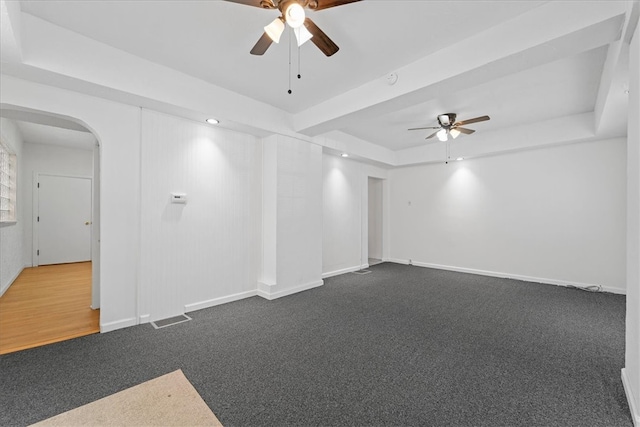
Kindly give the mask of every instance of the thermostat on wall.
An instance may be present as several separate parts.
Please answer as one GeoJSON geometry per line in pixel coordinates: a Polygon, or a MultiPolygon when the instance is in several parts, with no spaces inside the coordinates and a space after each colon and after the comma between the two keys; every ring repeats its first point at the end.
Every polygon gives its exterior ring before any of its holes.
{"type": "Polygon", "coordinates": [[[178,204],[186,204],[187,202],[187,198],[186,194],[176,193],[171,193],[171,203],[178,204]]]}

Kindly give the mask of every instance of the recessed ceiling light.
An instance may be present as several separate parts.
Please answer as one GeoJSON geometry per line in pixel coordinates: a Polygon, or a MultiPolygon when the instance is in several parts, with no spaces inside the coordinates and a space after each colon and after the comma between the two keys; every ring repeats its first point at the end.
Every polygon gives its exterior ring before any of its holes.
{"type": "Polygon", "coordinates": [[[463,157],[459,157],[455,159],[458,161],[461,161],[465,159],[463,157]]]}
{"type": "Polygon", "coordinates": [[[212,124],[219,124],[219,120],[212,118],[210,118],[206,120],[207,123],[212,124]]]}
{"type": "Polygon", "coordinates": [[[345,158],[350,156],[346,153],[344,153],[340,155],[342,156],[340,157],[344,157],[345,158]]]}

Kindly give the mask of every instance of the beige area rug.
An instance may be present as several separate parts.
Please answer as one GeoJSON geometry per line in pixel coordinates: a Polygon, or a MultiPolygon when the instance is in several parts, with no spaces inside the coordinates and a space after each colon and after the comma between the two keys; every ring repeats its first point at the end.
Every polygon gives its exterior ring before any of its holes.
{"type": "Polygon", "coordinates": [[[34,426],[213,426],[223,426],[217,418],[185,376],[181,370],[173,372],[122,391],[35,424],[34,426]]]}

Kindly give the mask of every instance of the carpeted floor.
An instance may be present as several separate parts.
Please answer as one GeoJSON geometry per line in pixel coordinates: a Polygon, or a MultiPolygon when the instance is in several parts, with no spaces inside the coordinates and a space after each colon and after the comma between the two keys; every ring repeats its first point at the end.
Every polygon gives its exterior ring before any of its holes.
{"type": "Polygon", "coordinates": [[[0,357],[0,425],[28,425],[180,368],[224,426],[402,426],[633,426],[619,374],[624,364],[625,297],[621,296],[395,264],[385,263],[371,267],[371,275],[347,274],[327,279],[322,287],[273,301],[256,297],[191,313],[192,321],[157,330],[149,324],[6,355],[0,357]]]}

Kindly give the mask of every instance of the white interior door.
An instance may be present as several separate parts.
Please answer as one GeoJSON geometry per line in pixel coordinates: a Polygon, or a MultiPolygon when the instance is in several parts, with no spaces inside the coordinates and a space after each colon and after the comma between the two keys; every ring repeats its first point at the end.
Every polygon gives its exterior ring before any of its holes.
{"type": "Polygon", "coordinates": [[[91,261],[92,180],[88,178],[47,175],[39,175],[38,198],[38,264],[41,265],[91,261]]]}

